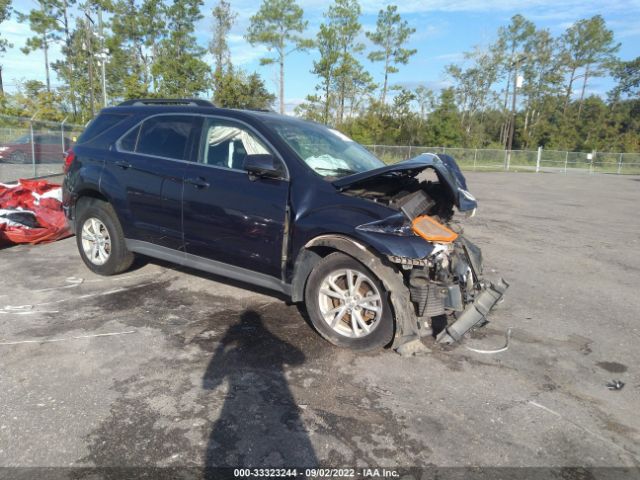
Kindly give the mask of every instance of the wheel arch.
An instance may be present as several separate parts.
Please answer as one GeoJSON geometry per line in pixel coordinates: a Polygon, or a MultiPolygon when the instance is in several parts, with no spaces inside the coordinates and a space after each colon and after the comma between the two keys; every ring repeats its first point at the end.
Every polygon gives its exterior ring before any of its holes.
{"type": "Polygon", "coordinates": [[[110,202],[107,196],[96,188],[87,187],[77,192],[76,205],[85,199],[90,198],[101,200],[105,202],[110,203],[110,202]]]}
{"type": "Polygon", "coordinates": [[[395,323],[395,338],[397,339],[418,333],[419,327],[413,306],[410,300],[408,289],[405,284],[402,274],[395,268],[383,261],[378,253],[367,245],[346,235],[336,234],[325,234],[314,238],[307,242],[298,254],[294,267],[291,298],[293,302],[301,302],[304,298],[304,293],[310,273],[320,259],[333,252],[341,252],[357,260],[374,273],[381,282],[388,293],[395,323]]]}

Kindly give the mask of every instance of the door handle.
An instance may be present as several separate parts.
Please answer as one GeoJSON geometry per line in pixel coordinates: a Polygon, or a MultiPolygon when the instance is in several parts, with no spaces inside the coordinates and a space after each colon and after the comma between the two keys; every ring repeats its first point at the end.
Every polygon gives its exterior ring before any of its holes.
{"type": "Polygon", "coordinates": [[[204,188],[208,188],[211,184],[205,180],[205,179],[201,177],[196,177],[198,178],[186,178],[184,182],[193,185],[197,188],[201,189],[204,188]]]}
{"type": "Polygon", "coordinates": [[[115,166],[120,167],[118,168],[126,169],[131,168],[132,165],[128,162],[123,160],[119,160],[114,162],[115,166]]]}

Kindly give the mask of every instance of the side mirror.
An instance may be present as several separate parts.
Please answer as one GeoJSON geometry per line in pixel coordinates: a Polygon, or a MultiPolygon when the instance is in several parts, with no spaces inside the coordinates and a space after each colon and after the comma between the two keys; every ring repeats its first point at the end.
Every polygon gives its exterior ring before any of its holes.
{"type": "Polygon", "coordinates": [[[251,154],[246,156],[243,166],[250,176],[268,178],[281,178],[283,174],[282,170],[276,162],[273,155],[269,154],[251,154]]]}

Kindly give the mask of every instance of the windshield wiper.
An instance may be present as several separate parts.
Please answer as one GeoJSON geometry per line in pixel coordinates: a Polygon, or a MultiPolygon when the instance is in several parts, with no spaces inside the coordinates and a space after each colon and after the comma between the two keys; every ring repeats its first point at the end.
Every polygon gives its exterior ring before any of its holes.
{"type": "Polygon", "coordinates": [[[337,168],[332,168],[316,167],[315,170],[327,171],[334,172],[340,174],[349,175],[354,174],[359,172],[350,169],[335,167],[337,168]]]}

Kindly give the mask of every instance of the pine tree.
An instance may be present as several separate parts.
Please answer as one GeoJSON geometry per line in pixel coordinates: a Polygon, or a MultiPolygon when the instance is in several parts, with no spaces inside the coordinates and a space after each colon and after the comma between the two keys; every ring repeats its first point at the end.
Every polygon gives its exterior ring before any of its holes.
{"type": "Polygon", "coordinates": [[[52,42],[58,40],[56,33],[57,24],[55,7],[56,3],[52,0],[37,0],[39,7],[31,10],[28,14],[18,13],[18,18],[20,22],[28,22],[30,28],[35,35],[27,39],[25,46],[21,49],[23,53],[28,54],[36,50],[42,50],[44,55],[44,62],[46,78],[46,90],[51,92],[49,53],[49,49],[52,42]]]}
{"type": "Polygon", "coordinates": [[[214,23],[213,26],[212,38],[209,44],[209,50],[213,55],[215,64],[214,73],[214,86],[216,90],[220,87],[220,82],[223,76],[226,72],[231,70],[231,57],[227,38],[238,14],[231,12],[230,4],[225,0],[220,0],[213,9],[212,14],[214,23]]]}
{"type": "MultiPolygon", "coordinates": [[[[12,13],[11,4],[11,0],[0,0],[0,26],[4,22],[9,19],[12,13]]],[[[13,45],[9,43],[9,41],[0,35],[0,59],[9,47],[10,49],[13,45]]],[[[2,64],[0,64],[0,98],[4,93],[2,77],[2,64]]]]}
{"type": "Polygon", "coordinates": [[[285,59],[290,53],[309,49],[313,44],[312,40],[305,39],[301,35],[306,30],[308,23],[303,17],[303,9],[296,4],[295,0],[264,0],[258,12],[250,18],[250,24],[246,37],[251,45],[265,44],[269,51],[274,51],[274,56],[260,58],[261,65],[277,63],[279,68],[279,113],[284,114],[285,70],[285,59]]]}
{"type": "Polygon", "coordinates": [[[176,97],[188,97],[195,96],[206,91],[208,87],[210,70],[207,64],[200,59],[206,51],[197,44],[194,34],[195,23],[203,17],[199,10],[203,3],[202,0],[175,0],[171,6],[163,5],[163,11],[166,21],[166,27],[169,33],[161,41],[151,70],[157,82],[157,91],[161,96],[176,97]]]}
{"type": "Polygon", "coordinates": [[[393,5],[388,5],[386,10],[380,10],[377,18],[376,29],[374,32],[366,32],[366,36],[381,49],[372,51],[368,56],[371,61],[376,62],[380,61],[384,63],[384,79],[381,97],[381,103],[385,104],[388,88],[388,75],[399,72],[397,65],[401,64],[406,65],[411,57],[416,54],[417,50],[403,48],[410,36],[415,33],[415,29],[408,26],[408,24],[397,12],[397,6],[393,5]]]}

